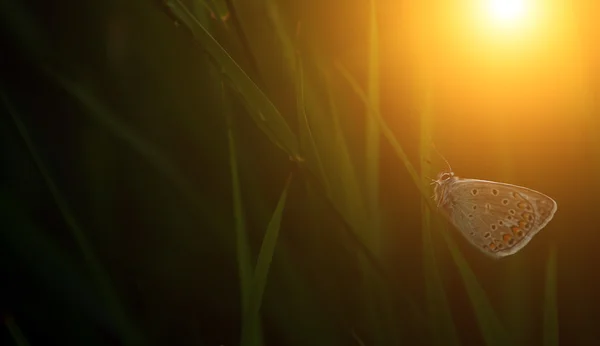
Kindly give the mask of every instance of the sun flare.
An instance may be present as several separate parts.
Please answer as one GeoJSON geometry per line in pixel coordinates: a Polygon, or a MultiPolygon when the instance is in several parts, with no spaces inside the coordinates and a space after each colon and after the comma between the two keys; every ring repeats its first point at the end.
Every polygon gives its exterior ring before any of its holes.
{"type": "Polygon", "coordinates": [[[509,27],[522,26],[527,19],[528,9],[528,4],[526,0],[488,0],[486,6],[486,12],[491,22],[494,26],[509,27]]]}

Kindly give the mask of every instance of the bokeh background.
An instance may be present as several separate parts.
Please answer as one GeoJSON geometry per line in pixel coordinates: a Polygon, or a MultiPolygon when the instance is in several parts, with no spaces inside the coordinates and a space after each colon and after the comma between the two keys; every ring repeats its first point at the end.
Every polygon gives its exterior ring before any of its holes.
{"type": "Polygon", "coordinates": [[[600,5],[593,1],[450,1],[444,2],[380,1],[202,0],[51,2],[5,0],[1,1],[1,118],[2,162],[0,196],[0,304],[2,345],[590,345],[600,343],[600,282],[598,277],[600,137],[598,94],[600,90],[600,5]],[[502,260],[491,260],[470,245],[432,209],[430,179],[447,166],[444,157],[458,176],[506,182],[543,191],[559,203],[555,219],[520,252],[502,260]]]}

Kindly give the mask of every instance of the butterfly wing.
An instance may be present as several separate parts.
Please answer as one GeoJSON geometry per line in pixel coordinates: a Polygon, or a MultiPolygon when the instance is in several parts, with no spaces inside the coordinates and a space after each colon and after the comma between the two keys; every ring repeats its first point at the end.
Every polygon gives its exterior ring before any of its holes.
{"type": "Polygon", "coordinates": [[[553,217],[557,209],[557,204],[553,199],[537,191],[515,185],[474,179],[462,179],[458,178],[448,185],[448,197],[445,208],[451,221],[471,243],[487,254],[497,258],[507,256],[515,253],[524,247],[553,217]]]}

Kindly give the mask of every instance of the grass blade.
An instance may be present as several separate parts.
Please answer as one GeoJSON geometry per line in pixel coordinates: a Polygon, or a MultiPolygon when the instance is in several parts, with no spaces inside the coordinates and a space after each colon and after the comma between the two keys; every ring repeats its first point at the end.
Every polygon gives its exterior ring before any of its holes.
{"type": "Polygon", "coordinates": [[[278,110],[270,100],[258,87],[252,80],[210,33],[194,16],[180,0],[165,0],[165,4],[175,17],[179,19],[190,30],[194,36],[214,59],[225,74],[233,81],[232,85],[240,92],[251,111],[249,112],[260,129],[277,145],[285,151],[292,157],[299,157],[299,147],[297,139],[278,110]]]}
{"type": "MultiPolygon", "coordinates": [[[[493,308],[489,299],[452,238],[449,233],[441,229],[445,224],[442,218],[438,217],[436,219],[440,225],[441,232],[449,248],[454,261],[458,267],[469,297],[475,311],[476,318],[485,341],[487,345],[492,346],[511,345],[510,339],[493,308]]],[[[358,83],[347,70],[341,65],[337,64],[337,68],[348,81],[355,91],[371,111],[369,115],[376,118],[383,134],[390,143],[398,156],[404,164],[415,184],[418,188],[431,211],[435,211],[436,207],[429,196],[427,190],[421,184],[421,180],[418,173],[409,160],[407,156],[391,130],[383,120],[379,111],[375,109],[368,103],[368,99],[358,83]]]]}
{"type": "Polygon", "coordinates": [[[244,317],[242,331],[241,346],[259,345],[260,343],[253,337],[258,331],[254,331],[250,329],[254,326],[258,326],[260,321],[260,317],[259,313],[262,300],[267,281],[268,275],[279,233],[280,226],[287,197],[288,189],[292,179],[292,173],[287,180],[283,191],[267,228],[258,257],[249,295],[250,299],[247,311],[244,317]]]}
{"type": "MultiPolygon", "coordinates": [[[[381,232],[380,227],[381,220],[379,204],[379,169],[380,161],[379,156],[380,148],[380,133],[376,118],[367,115],[365,118],[366,124],[366,149],[365,153],[367,194],[367,198],[369,211],[368,213],[370,224],[369,237],[375,252],[379,252],[381,245],[381,232]]],[[[369,34],[370,32],[369,47],[368,70],[367,86],[369,103],[374,109],[379,110],[379,67],[377,15],[375,1],[371,0],[370,7],[369,34]]],[[[370,113],[369,108],[365,112],[370,113]]]]}
{"type": "Polygon", "coordinates": [[[327,69],[324,69],[320,59],[314,57],[311,51],[301,55],[297,47],[301,39],[300,22],[296,23],[294,34],[289,32],[285,16],[276,1],[267,0],[265,6],[286,60],[290,76],[294,79],[297,92],[297,100],[303,100],[297,105],[302,153],[311,156],[306,158],[307,168],[319,177],[330,201],[335,204],[337,209],[342,211],[344,218],[357,230],[362,230],[366,226],[367,214],[360,185],[356,175],[356,170],[352,163],[347,145],[343,139],[343,134],[333,101],[332,92],[327,69]],[[316,90],[324,89],[319,87],[324,80],[329,84],[324,88],[328,95],[323,95],[316,90]]]}
{"type": "Polygon", "coordinates": [[[5,93],[0,91],[0,97],[12,119],[35,165],[40,173],[70,232],[72,237],[74,238],[97,286],[113,316],[122,330],[125,343],[131,345],[138,344],[140,341],[128,319],[119,299],[117,294],[113,288],[108,274],[95,254],[84,232],[80,226],[66,200],[61,193],[58,187],[50,175],[49,171],[40,156],[24,124],[9,101],[5,93]]]}
{"type": "Polygon", "coordinates": [[[4,317],[4,322],[13,340],[17,346],[30,346],[30,344],[25,337],[22,332],[12,316],[8,316],[4,317]]]}
{"type": "MultiPolygon", "coordinates": [[[[226,109],[228,132],[230,171],[232,183],[233,212],[235,221],[236,249],[238,268],[238,273],[240,288],[242,312],[242,316],[248,316],[251,299],[252,275],[252,262],[251,249],[247,233],[246,226],[239,175],[237,154],[230,109],[226,109]]],[[[262,345],[262,337],[259,319],[242,320],[242,340],[248,339],[245,344],[243,341],[241,345],[262,345]]],[[[222,85],[223,104],[227,107],[226,92],[225,86],[222,85]]]]}
{"type": "Polygon", "coordinates": [[[478,324],[483,337],[487,345],[492,346],[514,345],[506,330],[500,321],[485,291],[479,283],[475,275],[464,258],[456,244],[449,233],[447,229],[442,229],[442,233],[450,250],[452,257],[458,268],[460,273],[475,313],[478,324]]]}
{"type": "MultiPolygon", "coordinates": [[[[443,283],[438,266],[436,262],[434,247],[432,236],[432,218],[431,211],[428,207],[427,203],[422,197],[421,201],[423,249],[425,282],[429,319],[429,329],[431,334],[433,345],[459,345],[460,343],[452,317],[451,311],[443,287],[443,283]]],[[[425,90],[425,98],[422,102],[422,112],[420,118],[420,149],[422,186],[426,186],[430,183],[428,177],[432,176],[431,171],[431,165],[427,164],[430,159],[431,147],[429,139],[432,137],[433,117],[431,106],[430,94],[425,90]]]]}
{"type": "Polygon", "coordinates": [[[330,75],[326,69],[320,63],[320,68],[323,73],[327,85],[328,109],[332,117],[331,133],[333,134],[333,145],[330,146],[337,155],[330,155],[329,159],[337,168],[334,172],[340,187],[335,189],[338,203],[343,203],[342,208],[346,213],[345,217],[349,220],[358,220],[352,222],[358,226],[365,224],[366,215],[362,215],[361,211],[365,210],[363,195],[355,167],[352,161],[351,152],[344,137],[344,132],[340,120],[340,115],[333,94],[330,75]],[[357,217],[350,219],[347,214],[357,215],[357,217]]]}
{"type": "Polygon", "coordinates": [[[324,187],[328,196],[331,196],[331,188],[328,177],[325,171],[321,157],[313,135],[311,130],[311,126],[307,117],[304,84],[304,74],[302,60],[299,55],[296,60],[297,62],[297,81],[296,85],[297,103],[297,111],[299,127],[301,149],[304,154],[305,152],[306,159],[313,162],[323,182],[324,187]]]}
{"type": "Polygon", "coordinates": [[[228,131],[230,162],[230,170],[232,183],[233,203],[233,209],[235,222],[236,244],[238,263],[239,278],[241,287],[242,298],[241,299],[243,306],[247,305],[249,289],[252,275],[251,262],[251,254],[249,242],[246,231],[241,189],[239,179],[237,163],[237,157],[233,132],[230,122],[230,118],[228,117],[229,126],[228,131]]]}
{"type": "Polygon", "coordinates": [[[552,245],[550,252],[549,258],[547,262],[546,273],[546,278],[544,306],[543,339],[543,346],[559,346],[559,331],[557,299],[557,253],[555,247],[552,245]]]}
{"type": "Polygon", "coordinates": [[[358,96],[360,97],[369,111],[367,116],[374,117],[379,125],[381,131],[393,147],[393,148],[405,166],[415,184],[422,192],[425,197],[427,195],[422,190],[420,182],[420,176],[409,160],[401,145],[399,144],[391,130],[384,122],[382,118],[379,110],[375,108],[370,104],[369,99],[356,80],[345,67],[338,63],[336,63],[336,68],[349,83],[358,96]]]}

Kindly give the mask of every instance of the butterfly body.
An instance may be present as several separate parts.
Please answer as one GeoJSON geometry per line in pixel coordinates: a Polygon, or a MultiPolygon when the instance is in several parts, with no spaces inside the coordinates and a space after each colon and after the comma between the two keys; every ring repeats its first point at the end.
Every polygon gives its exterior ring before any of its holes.
{"type": "Polygon", "coordinates": [[[472,244],[485,253],[495,258],[503,257],[514,254],[520,250],[543,228],[549,223],[557,209],[557,204],[553,199],[535,190],[510,184],[483,180],[459,178],[452,172],[441,172],[434,182],[434,199],[440,210],[449,220],[467,239],[472,244]]]}

